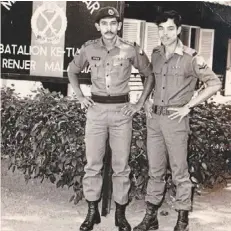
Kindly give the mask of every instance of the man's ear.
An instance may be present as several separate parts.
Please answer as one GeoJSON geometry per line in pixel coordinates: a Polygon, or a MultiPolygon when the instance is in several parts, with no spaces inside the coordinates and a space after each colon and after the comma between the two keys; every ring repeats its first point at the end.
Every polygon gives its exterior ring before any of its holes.
{"type": "Polygon", "coordinates": [[[122,26],[122,22],[119,22],[118,27],[118,31],[121,30],[122,26]]]}
{"type": "Polygon", "coordinates": [[[180,25],[177,30],[177,34],[178,36],[181,32],[182,28],[180,25]]]}
{"type": "Polygon", "coordinates": [[[100,31],[100,27],[98,23],[95,23],[95,28],[96,26],[97,31],[100,31]]]}

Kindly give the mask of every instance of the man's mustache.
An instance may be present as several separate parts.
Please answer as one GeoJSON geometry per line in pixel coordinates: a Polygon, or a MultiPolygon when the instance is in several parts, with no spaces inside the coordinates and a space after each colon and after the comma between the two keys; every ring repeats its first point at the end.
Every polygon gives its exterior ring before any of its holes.
{"type": "Polygon", "coordinates": [[[108,31],[110,32],[106,32],[105,34],[113,34],[115,33],[108,31]]]}

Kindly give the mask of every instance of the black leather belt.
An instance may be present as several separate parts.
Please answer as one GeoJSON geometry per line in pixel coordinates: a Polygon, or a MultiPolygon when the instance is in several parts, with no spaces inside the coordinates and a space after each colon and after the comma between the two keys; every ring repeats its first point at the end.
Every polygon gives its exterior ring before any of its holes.
{"type": "Polygon", "coordinates": [[[172,112],[167,109],[170,108],[170,106],[163,106],[153,105],[153,112],[158,115],[170,115],[172,112]]]}
{"type": "Polygon", "coordinates": [[[124,95],[114,96],[101,96],[92,94],[92,97],[91,97],[93,101],[99,103],[103,103],[107,104],[107,103],[111,104],[116,103],[114,104],[119,103],[125,103],[130,101],[129,96],[128,94],[124,95]]]}

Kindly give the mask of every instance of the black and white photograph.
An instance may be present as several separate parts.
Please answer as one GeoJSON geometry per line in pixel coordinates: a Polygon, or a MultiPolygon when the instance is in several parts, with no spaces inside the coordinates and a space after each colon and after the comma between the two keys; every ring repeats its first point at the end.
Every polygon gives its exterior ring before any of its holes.
{"type": "Polygon", "coordinates": [[[0,1],[1,29],[0,45],[1,79],[1,231],[166,231],[231,231],[231,1],[54,1],[0,1]]]}

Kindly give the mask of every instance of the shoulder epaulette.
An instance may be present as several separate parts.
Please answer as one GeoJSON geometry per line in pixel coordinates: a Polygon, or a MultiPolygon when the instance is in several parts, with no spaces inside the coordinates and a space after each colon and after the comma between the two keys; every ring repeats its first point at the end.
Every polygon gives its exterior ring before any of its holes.
{"type": "Polygon", "coordinates": [[[131,42],[127,40],[122,39],[122,42],[126,43],[125,44],[133,46],[133,47],[137,45],[136,42],[131,42]]]}
{"type": "Polygon", "coordinates": [[[193,57],[197,55],[197,51],[196,50],[186,46],[183,47],[183,52],[187,53],[188,54],[193,57]]]}
{"type": "Polygon", "coordinates": [[[89,40],[83,44],[84,47],[89,46],[89,45],[97,43],[99,40],[97,39],[93,40],[89,40]]]}
{"type": "Polygon", "coordinates": [[[161,51],[160,50],[161,46],[158,46],[153,49],[153,53],[161,51]]]}

